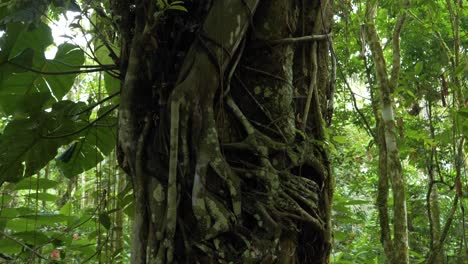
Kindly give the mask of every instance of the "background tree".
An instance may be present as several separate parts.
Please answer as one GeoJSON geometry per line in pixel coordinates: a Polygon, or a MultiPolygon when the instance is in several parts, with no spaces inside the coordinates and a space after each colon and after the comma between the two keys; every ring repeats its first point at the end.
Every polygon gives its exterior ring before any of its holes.
{"type": "MultiPolygon", "coordinates": [[[[327,263],[331,247],[330,211],[333,187],[327,153],[325,123],[330,123],[333,87],[328,74],[331,1],[151,1],[147,0],[102,2],[83,1],[80,6],[72,1],[38,1],[33,4],[13,0],[1,4],[1,17],[5,30],[1,45],[2,104],[7,122],[1,138],[0,181],[14,183],[38,173],[54,157],[61,146],[69,147],[56,159],[65,176],[71,178],[97,165],[94,205],[99,213],[97,229],[106,228],[107,238],[96,237],[97,253],[89,258],[110,259],[105,250],[112,232],[110,221],[109,195],[103,188],[101,163],[112,150],[114,117],[112,113],[118,106],[118,159],[123,170],[129,174],[134,196],[132,263],[198,261],[202,262],[223,261],[295,263],[327,263]],[[45,59],[43,50],[52,43],[49,26],[41,21],[44,14],[55,15],[66,9],[81,10],[73,27],[91,35],[84,51],[72,44],[62,44],[54,59],[45,59]],[[97,78],[98,88],[104,80],[108,97],[100,99],[100,89],[95,102],[88,103],[63,100],[78,74],[105,71],[97,78]],[[95,61],[95,65],[84,65],[84,52],[95,61]],[[86,20],[91,25],[89,30],[83,24],[86,20]],[[114,100],[119,91],[122,85],[119,100],[114,100]]],[[[35,240],[31,248],[5,230],[2,235],[42,259],[35,240]]],[[[56,248],[50,258],[63,258],[64,252],[56,248]]],[[[106,189],[111,189],[117,183],[109,181],[106,189]]]]}
{"type": "MultiPolygon", "coordinates": [[[[431,2],[411,1],[404,26],[400,34],[401,69],[396,88],[390,95],[394,100],[397,142],[400,152],[399,157],[406,180],[406,199],[408,211],[408,230],[410,262],[461,263],[465,257],[461,250],[464,219],[463,212],[456,203],[455,191],[457,159],[459,144],[465,130],[459,126],[463,122],[457,121],[464,110],[454,107],[460,90],[451,81],[461,78],[460,86],[466,87],[466,70],[462,70],[463,66],[458,66],[458,71],[452,71],[450,59],[454,55],[456,35],[452,29],[450,10],[446,1],[435,1],[431,2]],[[439,255],[433,246],[442,232],[447,240],[438,246],[445,251],[439,255]],[[431,179],[427,172],[433,169],[435,174],[431,179]],[[431,198],[434,194],[439,198],[431,198]]],[[[335,42],[338,58],[339,72],[337,111],[332,128],[334,133],[341,132],[332,138],[341,148],[337,150],[339,163],[344,163],[335,167],[338,182],[344,181],[348,184],[337,186],[337,198],[334,203],[339,218],[335,220],[338,237],[335,256],[339,256],[337,263],[358,262],[372,259],[383,263],[383,250],[376,247],[378,232],[384,231],[377,224],[377,211],[370,209],[368,204],[374,201],[365,198],[370,191],[376,197],[378,206],[389,212],[389,223],[393,222],[392,207],[397,205],[391,201],[381,203],[378,195],[373,192],[379,184],[375,176],[377,172],[376,162],[377,150],[373,147],[383,148],[375,137],[378,120],[375,109],[370,102],[373,96],[379,94],[376,72],[377,66],[374,55],[365,45],[370,43],[365,39],[365,10],[370,7],[364,1],[346,1],[337,6],[338,19],[335,28],[335,42]],[[349,137],[362,144],[357,146],[341,139],[349,137]],[[355,216],[349,217],[349,212],[356,212],[355,216]],[[348,251],[352,251],[356,257],[351,257],[348,251]],[[358,168],[353,168],[357,162],[361,164],[358,168]],[[339,222],[348,223],[340,227],[339,222]],[[371,136],[364,138],[364,132],[371,136]],[[344,197],[353,197],[350,201],[344,197]],[[345,119],[350,115],[354,117],[345,119]]],[[[390,62],[395,53],[393,48],[394,26],[398,20],[403,1],[379,1],[379,9],[373,22],[381,41],[382,55],[385,61],[390,62]]],[[[466,43],[458,46],[459,56],[463,57],[461,64],[466,66],[466,43]]],[[[457,12],[466,13],[462,5],[457,4],[457,12]]],[[[459,35],[466,34],[466,27],[461,26],[459,35]]],[[[383,70],[390,72],[391,68],[388,64],[383,70]]],[[[395,197],[391,189],[386,196],[395,197]]]]}

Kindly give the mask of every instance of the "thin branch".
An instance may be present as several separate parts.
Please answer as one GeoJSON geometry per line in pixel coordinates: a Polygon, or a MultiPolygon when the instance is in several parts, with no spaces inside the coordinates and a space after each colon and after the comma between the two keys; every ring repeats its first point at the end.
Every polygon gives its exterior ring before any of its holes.
{"type": "Polygon", "coordinates": [[[103,43],[108,50],[109,52],[109,56],[114,60],[120,59],[119,58],[112,48],[107,40],[103,35],[102,32],[101,32],[93,21],[93,20],[89,18],[87,12],[85,15],[88,20],[90,23],[94,28],[98,34],[99,36],[100,34],[101,39],[103,42],[103,43]]]}
{"type": "Polygon", "coordinates": [[[319,35],[311,35],[293,38],[286,38],[274,40],[271,40],[267,41],[269,45],[270,44],[296,44],[306,42],[310,42],[323,40],[327,40],[329,36],[330,38],[331,36],[331,34],[323,34],[319,35]]]}
{"type": "Polygon", "coordinates": [[[67,67],[72,68],[95,68],[112,69],[118,69],[117,66],[118,65],[112,64],[92,65],[72,65],[65,62],[63,62],[59,60],[54,59],[54,63],[55,62],[59,63],[67,67]]]}
{"type": "Polygon", "coordinates": [[[428,264],[434,263],[435,259],[435,258],[442,248],[443,245],[450,229],[457,208],[458,200],[458,195],[455,195],[452,206],[451,210],[448,216],[439,240],[435,241],[435,244],[433,248],[429,253],[429,255],[426,262],[428,264]]]}
{"type": "MultiPolygon", "coordinates": [[[[337,61],[337,57],[334,48],[332,37],[331,36],[328,38],[329,44],[329,49],[331,56],[331,73],[330,78],[329,95],[327,109],[327,117],[326,115],[327,121],[326,119],[328,128],[331,124],[334,110],[334,99],[336,88],[336,83],[337,61]]],[[[322,18],[323,20],[323,16],[322,14],[322,18]]]]}
{"type": "Polygon", "coordinates": [[[224,92],[222,97],[226,97],[230,91],[232,77],[236,69],[239,62],[242,57],[243,52],[245,48],[246,39],[244,39],[241,44],[239,49],[238,50],[237,57],[232,65],[227,77],[227,88],[224,92]]]}
{"type": "Polygon", "coordinates": [[[38,252],[32,248],[21,241],[11,236],[0,230],[0,235],[2,235],[8,239],[20,245],[38,257],[45,260],[47,259],[38,252]]]}
{"type": "Polygon", "coordinates": [[[284,134],[281,130],[280,128],[274,121],[269,110],[265,108],[249,90],[245,84],[236,74],[235,76],[237,80],[241,86],[247,93],[250,97],[269,120],[271,122],[270,124],[274,125],[277,130],[273,132],[279,135],[283,138],[284,142],[287,142],[287,140],[284,134]]]}
{"type": "Polygon", "coordinates": [[[394,28],[392,39],[393,54],[392,69],[390,83],[390,91],[393,92],[397,85],[401,66],[400,35],[407,15],[407,11],[409,7],[409,0],[405,0],[404,5],[405,10],[398,18],[394,28]]]}
{"type": "Polygon", "coordinates": [[[119,104],[117,104],[105,112],[99,117],[94,120],[87,125],[82,128],[72,132],[64,134],[58,135],[41,135],[42,138],[49,139],[54,139],[66,137],[78,134],[94,125],[99,121],[105,117],[119,106],[119,104]]]}
{"type": "Polygon", "coordinates": [[[349,91],[351,95],[352,101],[353,106],[356,112],[357,112],[363,123],[366,131],[370,136],[372,136],[375,141],[377,141],[377,138],[370,125],[362,112],[359,108],[357,104],[357,101],[355,97],[355,93],[352,90],[352,89],[345,76],[341,69],[342,68],[338,68],[342,79],[346,87],[349,91]]]}
{"type": "Polygon", "coordinates": [[[59,240],[64,236],[70,233],[71,231],[80,227],[87,223],[94,218],[97,212],[101,205],[105,202],[106,198],[105,193],[103,193],[99,202],[98,206],[96,206],[90,216],[83,221],[79,222],[75,225],[66,229],[58,235],[53,237],[49,240],[43,244],[36,247],[36,249],[40,249],[51,243],[56,240],[59,240]]]}
{"type": "Polygon", "coordinates": [[[318,69],[317,64],[317,44],[313,43],[311,47],[311,68],[309,69],[310,75],[309,89],[307,95],[306,103],[304,107],[302,128],[300,129],[304,132],[306,132],[306,126],[307,124],[309,111],[312,100],[312,96],[318,94],[314,91],[317,90],[317,73],[318,69]]]}
{"type": "Polygon", "coordinates": [[[93,109],[97,106],[102,104],[107,101],[120,94],[120,91],[119,91],[115,93],[114,93],[92,105],[83,110],[78,113],[71,115],[72,116],[77,116],[89,111],[93,109]]]}
{"type": "MultiPolygon", "coordinates": [[[[83,35],[83,37],[85,40],[87,47],[91,53],[90,55],[86,50],[82,49],[85,54],[89,57],[93,59],[97,63],[102,66],[103,64],[100,62],[91,46],[91,42],[87,39],[85,31],[83,27],[80,27],[81,32],[83,35]]],[[[117,79],[120,79],[120,75],[115,73],[111,71],[106,71],[109,75],[117,79]]],[[[88,20],[91,20],[88,18],[87,16],[88,20]]]]}
{"type": "Polygon", "coordinates": [[[248,70],[259,73],[272,78],[279,80],[288,84],[290,83],[285,79],[283,78],[268,72],[251,67],[242,65],[242,67],[248,70]]]}
{"type": "Polygon", "coordinates": [[[248,120],[246,116],[245,116],[237,105],[231,97],[228,97],[227,99],[227,103],[228,105],[231,109],[236,117],[239,119],[243,126],[248,136],[249,135],[253,135],[255,131],[255,129],[252,125],[248,120]]]}
{"type": "Polygon", "coordinates": [[[28,71],[44,75],[59,75],[78,74],[88,73],[104,71],[107,69],[101,68],[92,69],[84,70],[69,71],[55,72],[46,72],[31,68],[25,66],[11,61],[8,61],[7,63],[28,71]]]}

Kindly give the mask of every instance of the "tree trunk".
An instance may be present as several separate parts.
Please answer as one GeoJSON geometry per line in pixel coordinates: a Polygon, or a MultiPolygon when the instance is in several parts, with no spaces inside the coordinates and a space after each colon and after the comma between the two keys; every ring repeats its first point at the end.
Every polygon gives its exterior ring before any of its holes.
{"type": "Polygon", "coordinates": [[[328,80],[328,34],[330,30],[331,2],[325,1],[245,0],[184,1],[187,14],[176,9],[156,7],[158,1],[143,0],[133,3],[125,1],[114,2],[113,11],[118,17],[122,41],[121,70],[123,77],[119,115],[118,156],[121,167],[129,174],[133,182],[135,208],[131,263],[329,263],[331,240],[330,212],[333,183],[324,142],[323,117],[328,108],[331,85],[328,80]],[[321,35],[308,38],[296,38],[313,34],[321,35]]]}
{"type": "MultiPolygon", "coordinates": [[[[436,147],[433,145],[429,154],[429,158],[427,167],[428,179],[428,192],[426,196],[428,216],[431,236],[430,239],[430,246],[432,252],[434,249],[435,242],[440,240],[441,236],[441,228],[440,209],[439,202],[438,187],[435,183],[435,171],[437,164],[435,163],[436,147]]],[[[431,139],[435,140],[435,129],[433,124],[432,107],[432,101],[426,101],[428,106],[427,111],[428,119],[429,123],[430,137],[431,139]]],[[[434,252],[434,262],[442,264],[446,263],[445,253],[442,246],[439,252],[434,252]]]]}
{"type": "MultiPolygon", "coordinates": [[[[384,253],[388,263],[394,263],[394,249],[393,242],[391,239],[391,235],[388,204],[389,192],[389,177],[387,167],[387,154],[384,131],[384,126],[379,109],[379,99],[374,91],[375,87],[370,67],[367,62],[367,58],[365,52],[365,38],[364,40],[365,33],[362,30],[361,37],[362,52],[361,54],[366,71],[366,77],[369,87],[368,89],[371,97],[371,104],[373,113],[376,123],[376,132],[373,138],[377,143],[379,153],[378,168],[378,181],[376,205],[377,206],[380,231],[380,240],[384,249],[384,253]]],[[[365,29],[361,27],[361,30],[365,29]]]]}
{"type": "MultiPolygon", "coordinates": [[[[394,239],[390,243],[390,238],[389,234],[382,235],[382,240],[387,260],[391,263],[409,263],[408,246],[407,210],[406,205],[405,183],[397,143],[397,136],[395,126],[395,117],[392,93],[397,86],[400,68],[400,48],[399,44],[400,33],[404,23],[409,2],[405,0],[405,9],[398,18],[394,28],[392,39],[393,57],[391,74],[387,74],[387,69],[382,47],[375,25],[375,21],[378,5],[378,1],[372,0],[368,0],[366,6],[366,35],[375,65],[379,96],[379,126],[378,130],[379,136],[379,152],[382,156],[382,148],[385,148],[385,158],[379,157],[379,171],[380,175],[379,186],[379,192],[383,191],[381,183],[382,177],[391,180],[391,184],[394,202],[393,209],[393,229],[394,239]]],[[[379,194],[379,213],[382,214],[381,206],[383,202],[380,198],[388,195],[380,193],[379,194]]],[[[385,224],[385,229],[389,231],[388,224],[385,224]]],[[[381,215],[380,218],[381,228],[383,219],[381,215]]]]}
{"type": "MultiPolygon", "coordinates": [[[[123,233],[124,221],[124,214],[123,210],[119,206],[119,199],[115,198],[114,207],[119,210],[115,212],[114,228],[112,244],[112,251],[113,261],[116,263],[121,263],[123,258],[124,236],[123,238],[124,231],[123,233]]],[[[126,184],[125,175],[120,169],[115,172],[115,178],[116,188],[115,192],[114,197],[117,197],[118,193],[122,192],[125,188],[126,184]]]]}

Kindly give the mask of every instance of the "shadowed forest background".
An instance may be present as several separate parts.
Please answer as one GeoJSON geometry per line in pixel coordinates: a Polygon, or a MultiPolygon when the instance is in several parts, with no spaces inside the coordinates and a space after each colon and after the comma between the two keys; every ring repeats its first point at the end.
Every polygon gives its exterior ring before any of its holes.
{"type": "Polygon", "coordinates": [[[395,263],[459,264],[468,262],[466,202],[468,195],[467,154],[468,118],[468,12],[462,0],[131,0],[0,0],[0,263],[395,263]]]}

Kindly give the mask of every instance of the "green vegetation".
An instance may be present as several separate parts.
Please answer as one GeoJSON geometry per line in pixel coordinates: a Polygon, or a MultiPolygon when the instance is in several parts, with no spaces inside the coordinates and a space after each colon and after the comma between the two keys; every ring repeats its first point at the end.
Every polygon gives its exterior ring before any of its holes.
{"type": "Polygon", "coordinates": [[[464,210],[468,193],[467,157],[468,115],[468,10],[462,0],[355,0],[315,1],[243,0],[226,8],[219,0],[151,1],[0,0],[0,263],[170,263],[174,261],[192,263],[281,263],[468,263],[468,220],[464,210]]]}

